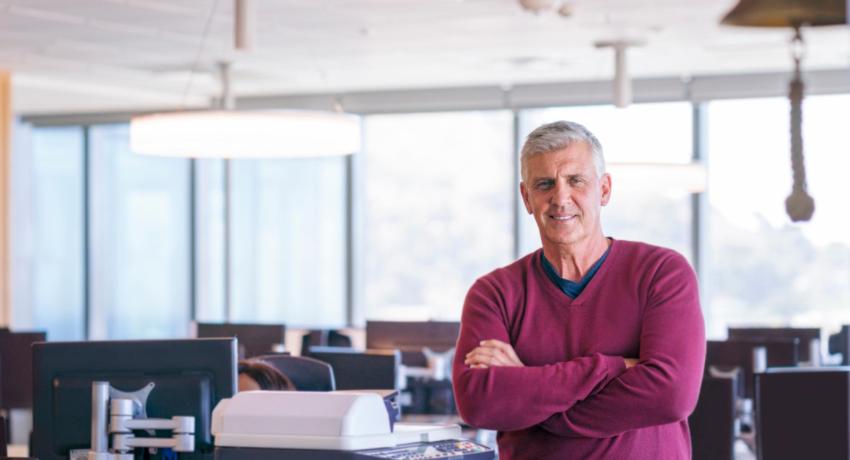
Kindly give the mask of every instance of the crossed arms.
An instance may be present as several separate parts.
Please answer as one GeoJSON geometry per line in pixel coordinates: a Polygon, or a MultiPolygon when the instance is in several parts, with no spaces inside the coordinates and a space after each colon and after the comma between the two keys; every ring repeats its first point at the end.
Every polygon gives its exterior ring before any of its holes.
{"type": "Polygon", "coordinates": [[[525,366],[511,346],[503,310],[498,307],[499,294],[494,286],[484,284],[471,289],[466,301],[453,372],[456,399],[460,413],[467,422],[477,427],[511,431],[537,426],[557,436],[603,438],[640,428],[677,422],[687,417],[695,406],[704,365],[705,340],[695,281],[692,270],[674,270],[653,284],[642,319],[640,339],[640,356],[636,359],[604,355],[599,353],[541,366],[525,366]]]}

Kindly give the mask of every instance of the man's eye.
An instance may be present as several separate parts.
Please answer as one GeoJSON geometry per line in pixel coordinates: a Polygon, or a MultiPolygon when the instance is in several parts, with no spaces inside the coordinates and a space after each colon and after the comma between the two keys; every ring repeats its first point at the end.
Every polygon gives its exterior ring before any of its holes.
{"type": "Polygon", "coordinates": [[[553,187],[553,182],[551,181],[541,181],[536,184],[536,189],[541,190],[547,190],[553,187]]]}

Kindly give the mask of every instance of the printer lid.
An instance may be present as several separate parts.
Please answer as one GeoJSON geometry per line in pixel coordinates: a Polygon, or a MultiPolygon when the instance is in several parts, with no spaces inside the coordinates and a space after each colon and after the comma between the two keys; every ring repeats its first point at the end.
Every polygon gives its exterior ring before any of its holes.
{"type": "Polygon", "coordinates": [[[460,428],[456,425],[415,425],[396,424],[396,433],[392,431],[382,396],[374,393],[336,392],[255,391],[237,393],[233,398],[221,400],[213,412],[212,429],[216,446],[274,448],[355,450],[382,447],[390,447],[402,443],[456,438],[460,436],[460,428]]]}

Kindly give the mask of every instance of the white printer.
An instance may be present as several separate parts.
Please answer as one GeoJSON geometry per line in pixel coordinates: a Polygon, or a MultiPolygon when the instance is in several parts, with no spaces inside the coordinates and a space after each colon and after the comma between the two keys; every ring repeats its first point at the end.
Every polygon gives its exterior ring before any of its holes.
{"type": "Polygon", "coordinates": [[[239,393],[232,398],[222,400],[213,411],[212,432],[215,437],[215,460],[278,460],[325,459],[329,460],[389,458],[398,459],[463,459],[486,460],[494,458],[493,450],[462,438],[459,425],[438,425],[395,423],[381,394],[367,391],[304,392],[253,391],[239,393]]]}

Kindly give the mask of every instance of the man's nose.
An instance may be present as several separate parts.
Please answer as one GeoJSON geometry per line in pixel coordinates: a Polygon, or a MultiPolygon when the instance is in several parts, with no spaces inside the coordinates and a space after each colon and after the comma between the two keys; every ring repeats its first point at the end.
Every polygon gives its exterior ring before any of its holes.
{"type": "Polygon", "coordinates": [[[569,204],[571,201],[571,190],[569,186],[565,183],[561,181],[556,181],[553,191],[552,200],[552,204],[555,204],[561,206],[569,204]]]}

